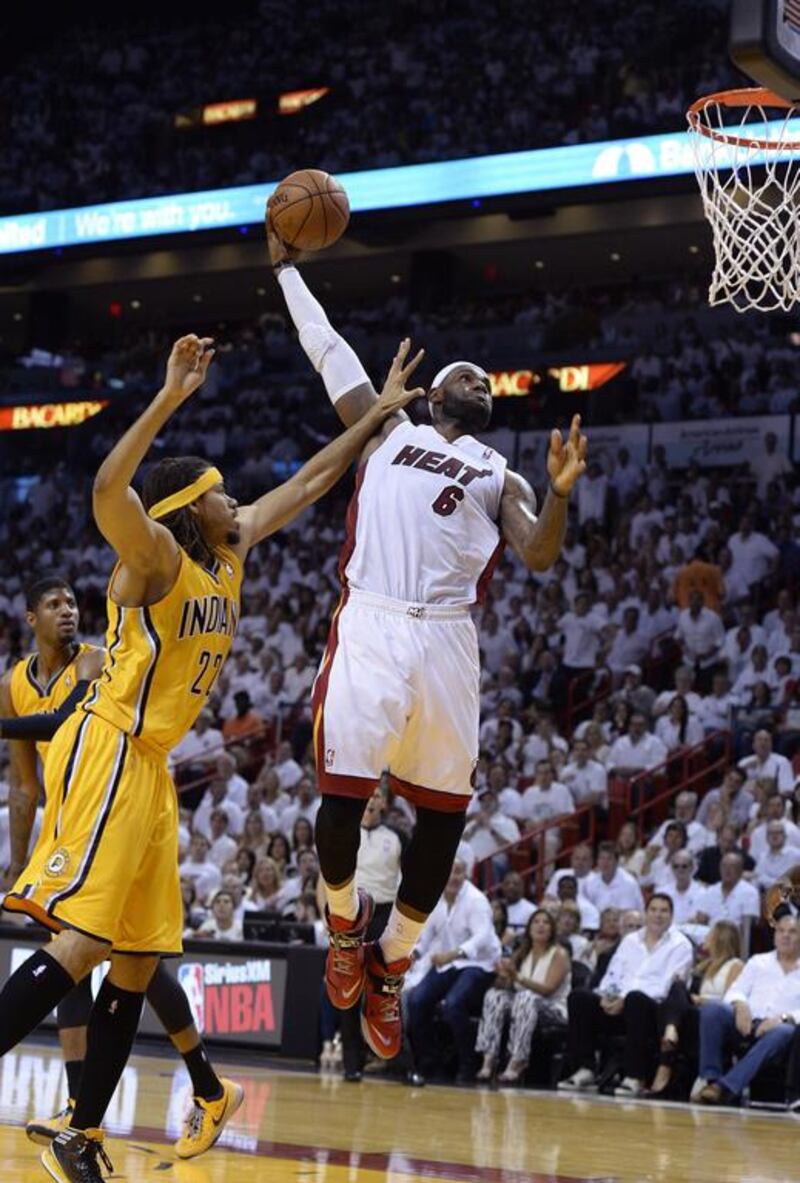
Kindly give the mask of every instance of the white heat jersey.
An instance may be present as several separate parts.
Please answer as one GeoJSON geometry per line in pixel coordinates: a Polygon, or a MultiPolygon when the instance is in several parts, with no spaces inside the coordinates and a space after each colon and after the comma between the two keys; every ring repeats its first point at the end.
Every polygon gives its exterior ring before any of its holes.
{"type": "Polygon", "coordinates": [[[503,548],[498,521],[507,461],[490,448],[467,434],[449,444],[432,426],[405,423],[394,430],[360,469],[356,490],[347,514],[347,539],[340,559],[340,574],[347,586],[391,599],[420,604],[470,605],[480,598],[503,548]]]}

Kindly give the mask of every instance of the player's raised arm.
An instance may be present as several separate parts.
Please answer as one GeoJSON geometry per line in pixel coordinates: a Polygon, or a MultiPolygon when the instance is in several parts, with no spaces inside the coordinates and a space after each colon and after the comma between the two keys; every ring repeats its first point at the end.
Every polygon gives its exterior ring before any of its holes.
{"type": "Polygon", "coordinates": [[[566,526],[568,499],[574,485],[585,470],[588,445],[587,439],[580,431],[580,416],[573,417],[566,444],[557,429],[552,431],[547,460],[549,487],[541,512],[537,517],[535,495],[527,481],[517,473],[507,472],[501,505],[501,528],[503,536],[529,569],[540,571],[548,569],[560,553],[566,526]]]}
{"type": "MultiPolygon", "coordinates": [[[[378,395],[360,360],[352,348],[332,326],[322,306],[309,290],[294,263],[297,253],[286,246],[272,227],[268,209],[266,224],[269,253],[273,271],[282,290],[290,316],[297,330],[300,343],[316,371],[321,375],[329,397],[341,421],[349,427],[363,417],[377,402],[378,395]]],[[[398,410],[386,418],[380,431],[384,437],[407,418],[404,411],[398,410]]]]}
{"type": "MultiPolygon", "coordinates": [[[[10,743],[9,811],[10,861],[8,868],[0,867],[0,890],[14,883],[25,867],[40,792],[34,743],[28,740],[21,740],[10,743]]],[[[11,674],[10,669],[0,680],[0,715],[16,717],[10,692],[11,674]]]]}
{"type": "Polygon", "coordinates": [[[151,403],[110,452],[97,473],[93,488],[93,511],[98,528],[122,561],[130,570],[149,576],[175,572],[179,547],[170,531],[149,516],[130,482],[158,433],[172,415],[202,384],[214,352],[211,339],[189,335],[181,338],[174,345],[168,361],[164,384],[151,403]]]}
{"type": "Polygon", "coordinates": [[[404,339],[393,361],[380,396],[360,419],[308,461],[291,479],[263,496],[253,504],[239,509],[238,520],[240,531],[239,549],[244,551],[280,528],[328,491],[358,456],[372,436],[407,403],[425,392],[421,389],[406,390],[405,384],[422,359],[424,351],[420,350],[412,360],[406,364],[410,346],[409,339],[404,339]]]}

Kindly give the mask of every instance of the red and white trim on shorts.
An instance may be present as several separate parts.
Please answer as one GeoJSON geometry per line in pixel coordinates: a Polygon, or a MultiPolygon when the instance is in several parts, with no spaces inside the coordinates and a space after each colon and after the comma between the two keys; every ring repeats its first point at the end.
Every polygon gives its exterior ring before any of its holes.
{"type": "MultiPolygon", "coordinates": [[[[409,782],[389,773],[389,784],[392,790],[416,806],[440,812],[453,813],[465,812],[470,802],[471,795],[432,789],[409,782]]],[[[324,770],[318,771],[318,784],[322,795],[341,796],[366,800],[370,797],[379,782],[378,778],[329,773],[324,770]]]]}

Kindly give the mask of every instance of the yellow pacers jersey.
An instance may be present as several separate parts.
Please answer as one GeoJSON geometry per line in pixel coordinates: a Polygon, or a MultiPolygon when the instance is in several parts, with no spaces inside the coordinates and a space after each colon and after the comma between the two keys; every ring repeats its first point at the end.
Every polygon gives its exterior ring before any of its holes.
{"type": "MultiPolygon", "coordinates": [[[[38,654],[34,653],[16,663],[12,672],[11,683],[11,700],[16,716],[25,716],[57,710],[73,691],[77,683],[75,665],[80,655],[91,650],[93,646],[82,643],[76,643],[69,661],[44,684],[38,678],[38,654]]],[[[43,763],[49,747],[49,742],[39,742],[35,747],[43,763]]]]}
{"type": "Polygon", "coordinates": [[[106,639],[107,663],[82,707],[162,753],[167,753],[183,739],[204,707],[230,649],[239,619],[242,566],[234,552],[223,546],[217,549],[215,565],[210,570],[195,562],[181,549],[177,582],[163,599],[146,607],[119,607],[108,597],[107,606],[109,625],[106,639]]]}

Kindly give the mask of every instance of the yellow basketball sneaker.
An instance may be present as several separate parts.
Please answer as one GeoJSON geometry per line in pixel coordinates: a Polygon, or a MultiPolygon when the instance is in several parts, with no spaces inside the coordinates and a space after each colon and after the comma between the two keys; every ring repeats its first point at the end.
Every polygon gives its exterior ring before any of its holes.
{"type": "Polygon", "coordinates": [[[175,1150],[179,1158],[187,1159],[202,1154],[215,1144],[229,1120],[241,1106],[244,1096],[244,1089],[239,1085],[224,1078],[219,1078],[223,1088],[223,1095],[219,1099],[208,1101],[195,1096],[193,1108],[187,1118],[182,1136],[175,1144],[175,1150]]]}
{"type": "Polygon", "coordinates": [[[25,1131],[28,1138],[36,1144],[49,1145],[57,1134],[62,1130],[68,1127],[74,1108],[75,1102],[73,1098],[69,1098],[66,1107],[49,1119],[35,1118],[26,1124],[25,1131]]]}

